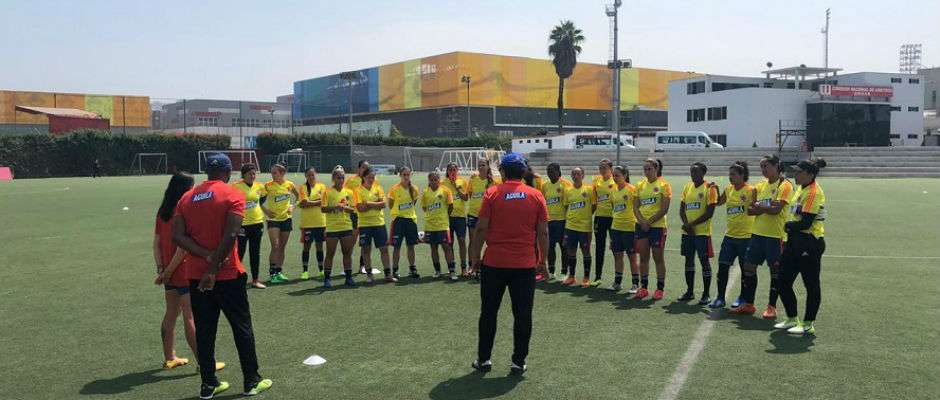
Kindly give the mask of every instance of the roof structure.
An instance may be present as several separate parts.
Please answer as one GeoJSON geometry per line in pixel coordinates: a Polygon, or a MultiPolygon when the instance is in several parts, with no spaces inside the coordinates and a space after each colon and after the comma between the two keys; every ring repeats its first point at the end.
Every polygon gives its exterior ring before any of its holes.
{"type": "Polygon", "coordinates": [[[72,108],[35,107],[29,106],[16,106],[16,111],[24,112],[32,114],[40,114],[61,117],[77,118],[96,119],[101,119],[100,115],[96,113],[72,108]]]}

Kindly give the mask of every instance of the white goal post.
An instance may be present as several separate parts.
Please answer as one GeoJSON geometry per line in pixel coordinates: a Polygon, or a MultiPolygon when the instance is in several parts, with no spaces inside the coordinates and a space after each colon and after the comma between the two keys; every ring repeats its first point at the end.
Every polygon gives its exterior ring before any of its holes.
{"type": "Polygon", "coordinates": [[[438,170],[445,171],[448,164],[453,163],[457,165],[459,174],[464,175],[470,175],[477,170],[477,165],[480,160],[488,160],[495,176],[498,175],[498,165],[502,156],[505,155],[505,151],[485,149],[479,149],[469,150],[461,149],[459,150],[447,150],[443,152],[439,163],[438,170]]]}
{"type": "Polygon", "coordinates": [[[287,170],[287,172],[304,172],[308,167],[308,153],[299,148],[290,150],[284,153],[280,153],[277,158],[277,163],[284,166],[287,170]]]}
{"type": "Polygon", "coordinates": [[[236,171],[240,169],[242,165],[250,163],[255,165],[259,169],[261,168],[255,151],[251,150],[206,150],[198,152],[198,163],[199,173],[205,173],[206,160],[210,154],[219,153],[227,155],[230,159],[232,163],[233,171],[236,171]]]}
{"type": "Polygon", "coordinates": [[[132,162],[130,169],[131,173],[135,173],[139,175],[143,175],[147,174],[152,175],[163,174],[167,174],[168,170],[167,153],[136,153],[132,162]]]}

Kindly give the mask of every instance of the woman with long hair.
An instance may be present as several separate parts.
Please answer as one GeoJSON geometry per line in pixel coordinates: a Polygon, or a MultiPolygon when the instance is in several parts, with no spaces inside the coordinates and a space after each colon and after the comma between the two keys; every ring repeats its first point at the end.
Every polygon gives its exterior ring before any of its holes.
{"type": "Polygon", "coordinates": [[[345,276],[345,284],[352,287],[356,286],[353,276],[352,267],[352,254],[355,243],[354,230],[351,215],[356,212],[355,203],[355,198],[351,190],[344,188],[345,172],[341,166],[335,166],[332,172],[332,185],[325,193],[322,207],[326,220],[326,252],[324,270],[324,279],[323,288],[332,288],[331,274],[334,256],[338,245],[341,247],[343,268],[345,276]]]}
{"type": "Polygon", "coordinates": [[[633,211],[633,204],[636,199],[636,188],[630,182],[629,172],[627,168],[618,165],[612,168],[612,177],[617,187],[611,194],[612,223],[610,232],[611,242],[610,248],[614,256],[615,276],[614,282],[609,289],[613,291],[621,290],[624,271],[624,254],[628,258],[631,272],[631,287],[627,292],[634,295],[639,289],[639,269],[635,249],[636,218],[633,211]]]}
{"type": "Polygon", "coordinates": [[[283,266],[285,255],[285,249],[292,230],[292,215],[294,204],[300,197],[299,193],[293,182],[285,179],[287,170],[283,165],[274,164],[271,169],[272,180],[265,184],[265,190],[267,194],[266,209],[268,220],[268,231],[271,248],[269,259],[270,283],[281,283],[289,281],[288,277],[283,274],[283,266]]]}
{"type": "Polygon", "coordinates": [[[390,263],[388,251],[388,234],[385,223],[384,211],[386,204],[385,193],[380,184],[376,182],[374,170],[369,167],[364,171],[362,176],[363,180],[361,184],[354,192],[356,208],[359,214],[359,243],[361,256],[365,269],[368,283],[374,283],[371,251],[372,245],[379,250],[386,281],[392,282],[390,271],[390,263]]]}
{"type": "Polygon", "coordinates": [[[241,166],[241,179],[232,185],[237,189],[245,194],[245,208],[242,226],[239,232],[237,241],[239,258],[244,261],[246,250],[249,255],[250,270],[252,277],[250,284],[253,288],[262,289],[267,287],[260,282],[260,249],[264,228],[265,211],[263,209],[267,194],[263,184],[256,182],[257,168],[254,164],[246,163],[241,166]]]}
{"type": "Polygon", "coordinates": [[[718,259],[717,288],[717,296],[709,306],[711,308],[725,308],[725,298],[730,268],[736,259],[741,268],[746,261],[746,254],[751,235],[754,216],[747,214],[747,207],[756,201],[757,194],[753,186],[748,184],[749,174],[748,164],[744,161],[737,161],[729,167],[728,177],[730,183],[725,187],[718,200],[718,206],[724,205],[726,209],[726,232],[721,244],[718,259]]]}
{"type": "MultiPolygon", "coordinates": [[[[392,260],[391,282],[396,282],[400,279],[399,270],[399,265],[402,243],[407,244],[407,255],[409,263],[409,276],[415,279],[420,277],[417,271],[415,260],[415,246],[419,241],[418,235],[416,207],[419,200],[419,192],[416,186],[411,182],[412,170],[408,167],[403,167],[399,173],[400,182],[392,186],[388,192],[388,204],[391,221],[391,244],[394,248],[392,260]]],[[[390,271],[386,270],[384,275],[388,276],[390,271]]]]}
{"type": "Polygon", "coordinates": [[[424,228],[425,238],[430,245],[432,263],[434,270],[434,278],[441,277],[441,266],[438,248],[442,247],[447,265],[449,277],[453,282],[458,279],[455,270],[455,265],[453,253],[453,242],[450,232],[448,216],[453,205],[453,196],[451,192],[440,184],[440,176],[438,172],[433,171],[428,174],[428,187],[424,190],[421,200],[421,205],[424,212],[425,222],[424,228]]]}
{"type": "Polygon", "coordinates": [[[314,167],[310,167],[305,172],[305,183],[301,188],[299,205],[301,214],[301,240],[303,247],[301,260],[303,271],[301,279],[309,279],[308,267],[310,258],[310,246],[315,243],[316,259],[319,275],[324,276],[323,268],[324,256],[323,245],[325,241],[325,217],[321,209],[323,196],[327,188],[323,183],[317,182],[316,171],[314,167]]]}
{"type": "Polygon", "coordinates": [[[611,196],[616,189],[617,185],[612,177],[612,171],[613,163],[608,159],[601,159],[598,165],[598,175],[593,178],[592,185],[597,204],[596,211],[593,220],[593,225],[595,250],[594,254],[595,272],[594,280],[591,282],[591,286],[596,287],[603,283],[602,278],[603,269],[607,248],[608,234],[611,228],[613,222],[611,196]]]}
{"type": "Polygon", "coordinates": [[[634,214],[637,220],[636,229],[636,249],[640,256],[641,287],[634,298],[642,299],[649,295],[648,288],[649,262],[651,255],[655,263],[657,275],[657,288],[652,298],[659,301],[664,295],[666,268],[664,256],[664,250],[667,234],[667,215],[671,200],[672,192],[670,184],[662,176],[663,161],[651,158],[644,161],[644,178],[636,185],[637,199],[634,203],[634,214]]]}
{"type": "Polygon", "coordinates": [[[445,179],[442,180],[441,185],[449,190],[453,196],[453,205],[449,217],[450,234],[455,237],[457,244],[457,250],[460,262],[460,276],[467,277],[467,244],[466,240],[467,222],[467,214],[465,202],[470,199],[469,190],[469,184],[465,179],[459,176],[459,169],[456,163],[452,162],[447,165],[445,179]]]}
{"type": "Polygon", "coordinates": [[[477,163],[477,171],[469,178],[469,199],[467,203],[467,226],[469,230],[469,236],[470,242],[472,242],[475,233],[474,231],[481,206],[483,196],[488,188],[496,185],[500,183],[499,179],[494,177],[489,159],[480,159],[477,163]]]}

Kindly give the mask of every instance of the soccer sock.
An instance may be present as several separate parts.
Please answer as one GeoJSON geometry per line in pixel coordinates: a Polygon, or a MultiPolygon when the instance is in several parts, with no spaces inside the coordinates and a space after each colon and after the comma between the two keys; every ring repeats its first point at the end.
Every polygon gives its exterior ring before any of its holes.
{"type": "Polygon", "coordinates": [[[779,265],[771,266],[771,279],[768,300],[768,306],[772,306],[776,307],[779,294],[777,290],[777,286],[779,279],[779,265]]]}
{"type": "Polygon", "coordinates": [[[614,279],[615,284],[619,285],[622,283],[623,277],[623,273],[621,272],[615,272],[615,281],[614,279]]]}
{"type": "Polygon", "coordinates": [[[556,250],[554,245],[553,245],[548,249],[547,258],[547,262],[549,266],[548,269],[550,274],[554,274],[555,272],[556,250]]]}
{"type": "Polygon", "coordinates": [[[566,258],[566,261],[568,266],[566,270],[567,274],[574,277],[577,262],[576,261],[576,256],[571,256],[566,258]]]}
{"type": "Polygon", "coordinates": [[[346,279],[349,280],[353,279],[352,276],[353,276],[352,269],[344,269],[346,279]]]}
{"type": "Polygon", "coordinates": [[[456,268],[456,263],[454,262],[449,262],[447,263],[448,267],[448,271],[452,273],[455,272],[456,268]]]}
{"type": "Polygon", "coordinates": [[[324,252],[320,250],[316,251],[316,259],[318,264],[318,268],[321,272],[323,269],[324,252]]]}
{"type": "Polygon", "coordinates": [[[409,271],[416,274],[417,273],[417,269],[415,265],[411,265],[410,267],[409,265],[409,271]]]}
{"type": "Polygon", "coordinates": [[[436,273],[441,271],[441,266],[439,262],[435,262],[437,263],[433,263],[433,267],[436,273]]]}
{"type": "Polygon", "coordinates": [[[703,287],[704,285],[703,294],[704,297],[710,297],[710,288],[712,277],[712,272],[710,263],[707,259],[702,262],[703,275],[702,273],[703,281],[703,287]]]}
{"type": "Polygon", "coordinates": [[[364,259],[361,254],[359,258],[359,266],[361,270],[364,266],[365,267],[364,259]]]}
{"type": "Polygon", "coordinates": [[[756,288],[758,284],[758,279],[756,271],[750,272],[746,271],[743,273],[742,296],[744,303],[748,303],[753,304],[756,291],[756,288]]]}
{"type": "Polygon", "coordinates": [[[639,279],[639,274],[631,274],[631,283],[638,286],[640,278],[639,279]]]}
{"type": "Polygon", "coordinates": [[[649,284],[649,279],[648,275],[643,275],[640,280],[641,284],[641,287],[645,289],[648,288],[649,284]]]}
{"type": "Polygon", "coordinates": [[[562,247],[560,251],[561,263],[560,261],[561,267],[561,274],[566,275],[567,275],[568,271],[568,258],[566,250],[562,247]]]}
{"type": "Polygon", "coordinates": [[[308,270],[309,259],[310,253],[309,251],[302,251],[302,264],[303,272],[307,272],[308,270]]]}
{"type": "Polygon", "coordinates": [[[695,270],[685,270],[685,279],[687,286],[687,293],[692,293],[694,288],[695,272],[695,270]]]}
{"type": "Polygon", "coordinates": [[[590,256],[584,256],[583,259],[583,263],[584,263],[583,267],[584,275],[585,278],[589,278],[592,265],[592,257],[590,256]]]}
{"type": "Polygon", "coordinates": [[[657,279],[657,290],[664,290],[664,288],[665,284],[664,279],[657,279]]]}
{"type": "Polygon", "coordinates": [[[269,275],[272,276],[277,274],[277,268],[276,264],[273,264],[273,263],[269,265],[269,275]]]}
{"type": "Polygon", "coordinates": [[[326,269],[324,272],[324,278],[327,279],[331,279],[331,269],[326,269]]]}
{"type": "Polygon", "coordinates": [[[719,263],[717,278],[717,292],[718,298],[724,299],[728,281],[729,275],[730,265],[721,263],[719,263]]]}

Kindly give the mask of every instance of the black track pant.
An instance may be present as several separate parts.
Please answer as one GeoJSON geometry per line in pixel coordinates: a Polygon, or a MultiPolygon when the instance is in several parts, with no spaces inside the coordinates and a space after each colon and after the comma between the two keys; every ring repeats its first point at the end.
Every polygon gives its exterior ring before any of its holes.
{"type": "Polygon", "coordinates": [[[601,279],[602,277],[608,242],[607,243],[608,234],[611,228],[613,219],[612,217],[598,216],[594,216],[594,223],[595,249],[594,259],[595,263],[595,280],[601,279]]]}
{"type": "Polygon", "coordinates": [[[481,362],[490,360],[497,327],[497,319],[498,313],[504,293],[508,286],[514,320],[513,332],[514,336],[514,345],[512,361],[518,365],[524,365],[528,353],[532,327],[532,314],[535,286],[535,272],[534,268],[520,269],[494,268],[483,265],[480,281],[481,309],[478,327],[479,331],[478,358],[481,362]]]}
{"type": "Polygon", "coordinates": [[[247,249],[250,260],[250,268],[252,279],[259,279],[260,249],[263,233],[263,222],[256,224],[243,226],[239,232],[238,238],[238,252],[239,258],[244,264],[244,256],[247,249]]]}
{"type": "Polygon", "coordinates": [[[825,250],[825,242],[823,238],[817,238],[807,233],[791,233],[781,258],[781,272],[777,287],[788,318],[793,318],[797,316],[797,301],[793,286],[797,276],[801,275],[807,294],[806,310],[803,319],[809,321],[815,321],[821,301],[820,274],[821,270],[821,258],[825,250]]]}

